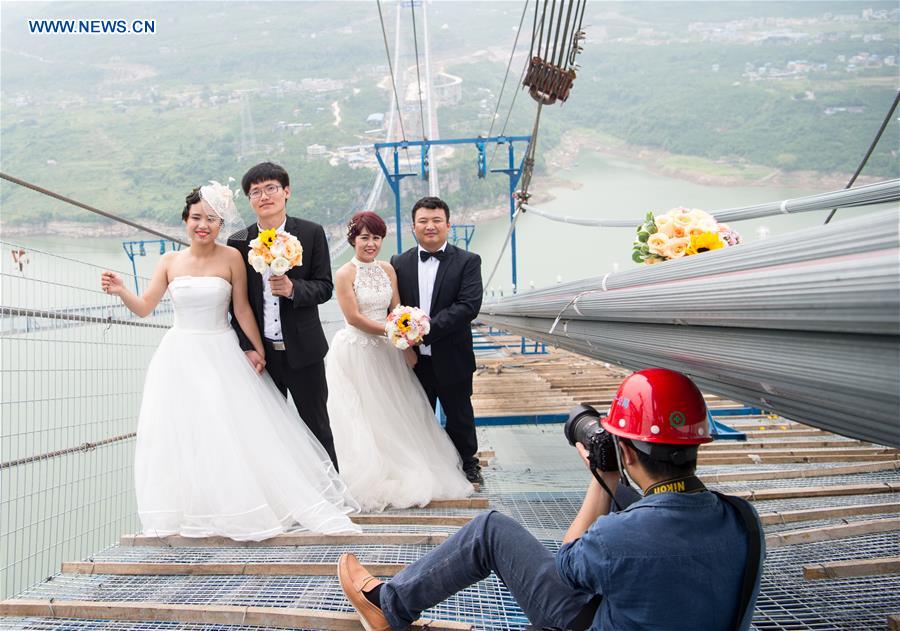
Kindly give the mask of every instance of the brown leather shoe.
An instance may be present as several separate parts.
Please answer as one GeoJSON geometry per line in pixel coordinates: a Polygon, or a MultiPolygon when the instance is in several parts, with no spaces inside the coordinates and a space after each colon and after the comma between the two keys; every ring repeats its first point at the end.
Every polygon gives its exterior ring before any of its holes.
{"type": "Polygon", "coordinates": [[[390,631],[391,628],[380,608],[369,602],[363,594],[363,590],[368,591],[383,582],[370,574],[359,562],[353,553],[343,553],[338,561],[337,572],[340,585],[347,598],[356,610],[361,622],[366,631],[390,631]]]}

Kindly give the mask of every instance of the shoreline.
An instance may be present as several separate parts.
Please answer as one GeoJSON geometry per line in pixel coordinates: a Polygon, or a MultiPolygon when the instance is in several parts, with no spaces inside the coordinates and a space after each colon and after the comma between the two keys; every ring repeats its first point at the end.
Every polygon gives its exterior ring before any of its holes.
{"type": "MultiPolygon", "coordinates": [[[[849,178],[849,174],[808,171],[784,171],[774,167],[720,160],[716,161],[690,156],[679,155],[646,147],[629,145],[615,138],[585,130],[575,130],[562,144],[547,152],[547,167],[556,173],[576,165],[580,155],[588,151],[638,164],[652,174],[680,179],[698,184],[727,187],[748,186],[775,186],[800,189],[823,188],[828,191],[844,188],[849,178]],[[691,163],[694,167],[684,166],[685,162],[691,163]],[[710,172],[710,168],[720,172],[710,172]]],[[[13,225],[0,221],[0,235],[7,237],[40,234],[67,237],[125,237],[146,233],[125,224],[111,224],[97,225],[93,222],[66,220],[46,221],[13,225]]],[[[532,194],[531,203],[535,205],[545,204],[555,199],[552,189],[578,190],[583,186],[580,182],[536,173],[535,178],[538,190],[532,194]]],[[[461,222],[478,224],[509,216],[509,205],[505,202],[488,208],[472,208],[459,211],[461,222]]],[[[181,225],[147,221],[146,227],[180,238],[183,230],[181,225]]],[[[879,182],[882,178],[860,175],[855,184],[861,185],[879,182]]]]}

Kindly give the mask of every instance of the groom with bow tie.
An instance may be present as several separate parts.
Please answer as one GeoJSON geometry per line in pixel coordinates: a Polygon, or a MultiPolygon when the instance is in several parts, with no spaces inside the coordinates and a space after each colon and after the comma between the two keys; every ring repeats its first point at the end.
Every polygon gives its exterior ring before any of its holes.
{"type": "Polygon", "coordinates": [[[476,368],[470,325],[480,311],[483,293],[480,257],[447,243],[450,226],[448,205],[438,197],[425,197],[416,202],[412,210],[413,229],[419,245],[391,258],[391,263],[397,273],[401,305],[420,307],[431,319],[431,329],[420,346],[415,347],[418,358],[414,370],[433,408],[439,399],[447,417],[446,430],[461,457],[467,479],[473,483],[483,483],[477,456],[477,439],[471,402],[473,374],[476,368]]]}
{"type": "Polygon", "coordinates": [[[329,251],[324,230],[320,224],[286,215],[286,204],[291,194],[289,175],[281,165],[265,162],[251,168],[242,178],[242,186],[258,221],[228,238],[228,245],[241,251],[247,266],[247,287],[251,306],[262,334],[266,352],[265,360],[255,352],[236,320],[232,317],[232,325],[250,362],[259,372],[265,367],[278,389],[286,396],[289,390],[303,420],[327,452],[337,471],[338,465],[326,404],[328,393],[325,375],[324,358],[329,348],[319,319],[318,306],[331,298],[333,291],[329,251]],[[303,265],[290,269],[285,275],[259,274],[246,262],[250,242],[266,229],[280,229],[297,237],[303,248],[303,265]]]}

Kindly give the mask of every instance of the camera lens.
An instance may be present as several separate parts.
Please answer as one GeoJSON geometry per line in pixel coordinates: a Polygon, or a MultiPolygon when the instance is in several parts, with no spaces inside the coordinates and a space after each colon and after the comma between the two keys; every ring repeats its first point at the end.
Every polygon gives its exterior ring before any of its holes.
{"type": "Polygon", "coordinates": [[[564,434],[569,443],[573,446],[578,443],[588,447],[591,443],[591,439],[595,434],[604,432],[603,428],[599,425],[600,413],[591,406],[585,404],[581,404],[569,412],[568,418],[564,426],[564,434]]]}

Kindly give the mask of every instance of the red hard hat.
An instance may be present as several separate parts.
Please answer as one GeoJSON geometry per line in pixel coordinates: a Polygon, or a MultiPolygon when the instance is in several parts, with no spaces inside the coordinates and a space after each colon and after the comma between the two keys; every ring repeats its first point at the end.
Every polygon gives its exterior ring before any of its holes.
{"type": "Polygon", "coordinates": [[[658,368],[653,368],[637,372],[627,377],[620,385],[606,417],[601,420],[602,427],[616,436],[652,443],[675,445],[697,445],[711,441],[707,407],[702,395],[696,386],[687,376],[675,371],[658,368]]]}

